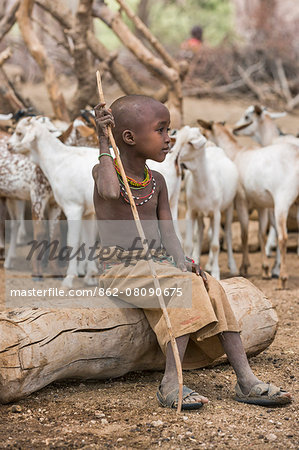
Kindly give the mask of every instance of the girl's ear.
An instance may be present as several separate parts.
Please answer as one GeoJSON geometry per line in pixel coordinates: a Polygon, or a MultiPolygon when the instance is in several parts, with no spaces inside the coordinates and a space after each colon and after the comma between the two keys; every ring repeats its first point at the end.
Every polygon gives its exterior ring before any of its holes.
{"type": "Polygon", "coordinates": [[[123,141],[128,145],[135,145],[135,138],[134,133],[130,130],[124,130],[122,134],[123,141]]]}

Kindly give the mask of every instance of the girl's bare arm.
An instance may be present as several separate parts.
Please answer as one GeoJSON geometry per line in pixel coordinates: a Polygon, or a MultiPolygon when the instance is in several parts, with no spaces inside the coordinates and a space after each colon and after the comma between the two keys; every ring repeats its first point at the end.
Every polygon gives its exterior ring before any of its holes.
{"type": "Polygon", "coordinates": [[[107,200],[118,199],[120,195],[120,189],[118,180],[115,169],[114,170],[113,159],[109,147],[108,128],[109,126],[114,127],[114,119],[110,110],[104,108],[105,103],[101,103],[94,108],[96,125],[99,141],[99,163],[93,169],[92,173],[94,178],[98,193],[103,199],[107,200]]]}

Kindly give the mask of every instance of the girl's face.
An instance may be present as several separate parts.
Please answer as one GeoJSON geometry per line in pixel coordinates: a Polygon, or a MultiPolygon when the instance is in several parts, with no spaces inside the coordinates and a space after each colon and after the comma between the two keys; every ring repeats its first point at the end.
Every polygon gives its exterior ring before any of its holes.
{"type": "Polygon", "coordinates": [[[151,159],[161,163],[165,158],[170,149],[170,138],[168,134],[170,122],[170,115],[168,110],[162,103],[154,103],[144,110],[144,123],[134,132],[135,142],[135,149],[138,155],[142,156],[146,159],[151,159]]]}

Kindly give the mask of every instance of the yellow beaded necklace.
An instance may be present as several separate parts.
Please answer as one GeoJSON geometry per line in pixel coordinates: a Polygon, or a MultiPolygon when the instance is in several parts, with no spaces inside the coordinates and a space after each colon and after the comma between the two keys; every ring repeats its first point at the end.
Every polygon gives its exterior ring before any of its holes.
{"type": "MultiPolygon", "coordinates": [[[[129,184],[133,189],[142,189],[148,185],[151,182],[152,178],[152,173],[148,167],[146,164],[144,170],[144,174],[145,178],[142,182],[138,182],[132,178],[127,176],[126,177],[129,184]]],[[[124,185],[121,175],[116,159],[114,159],[114,166],[118,176],[119,181],[124,185]]]]}

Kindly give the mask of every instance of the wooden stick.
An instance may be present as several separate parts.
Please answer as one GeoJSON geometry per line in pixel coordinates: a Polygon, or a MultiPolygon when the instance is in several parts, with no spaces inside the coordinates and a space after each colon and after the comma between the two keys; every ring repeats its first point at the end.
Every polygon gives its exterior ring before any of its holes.
{"type": "MultiPolygon", "coordinates": [[[[175,361],[178,376],[179,390],[177,412],[181,412],[183,387],[183,382],[182,367],[176,341],[173,333],[171,324],[163,296],[161,292],[160,284],[154,266],[153,260],[150,258],[148,262],[156,291],[161,294],[156,296],[158,296],[159,303],[162,310],[169,334],[175,361]]],[[[117,163],[123,180],[130,203],[135,223],[144,249],[146,254],[150,254],[147,242],[140,220],[136,205],[132,195],[122,163],[119,152],[117,147],[110,126],[108,129],[108,136],[116,157],[117,163]]],[[[105,103],[100,74],[98,70],[96,73],[97,78],[97,82],[100,100],[101,103],[105,103]]]]}

